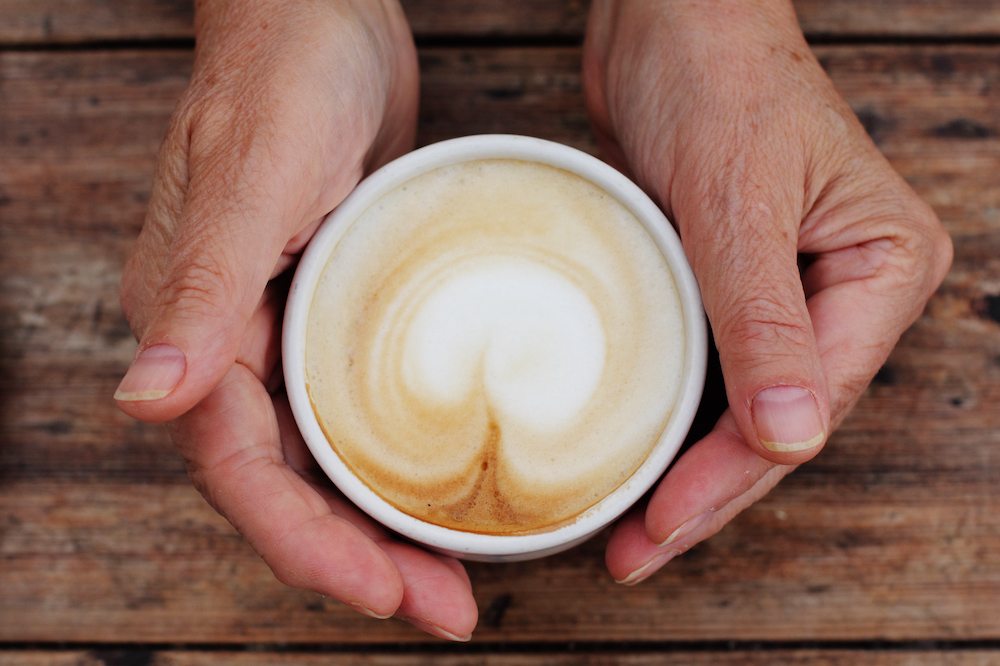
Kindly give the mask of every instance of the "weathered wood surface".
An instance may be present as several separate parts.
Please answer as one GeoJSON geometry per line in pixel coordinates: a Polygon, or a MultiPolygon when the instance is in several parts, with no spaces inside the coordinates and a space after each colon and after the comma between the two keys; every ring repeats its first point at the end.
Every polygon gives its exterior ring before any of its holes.
{"type": "MultiPolygon", "coordinates": [[[[717,536],[635,589],[616,586],[604,570],[600,538],[566,554],[527,564],[469,566],[483,618],[474,640],[501,644],[612,641],[1000,640],[1000,409],[1000,69],[1000,47],[828,47],[816,49],[835,81],[896,167],[936,209],[956,239],[956,265],[922,319],[906,334],[877,381],[819,459],[804,467],[717,536]]],[[[315,595],[282,587],[228,525],[191,488],[162,428],[137,423],[119,413],[109,398],[135,347],[116,302],[120,267],[142,219],[158,142],[191,66],[189,51],[0,53],[0,642],[41,643],[327,644],[436,642],[399,621],[371,621],[315,595]]],[[[434,48],[421,51],[424,87],[420,142],[485,131],[525,132],[592,150],[579,91],[578,49],[570,48],[434,48]]],[[[832,653],[738,658],[715,652],[676,663],[991,664],[993,653],[870,654],[860,663],[832,653]]],[[[0,653],[28,663],[87,663],[90,653],[0,653]]],[[[164,663],[221,663],[218,652],[155,654],[164,663]]],[[[669,663],[664,655],[638,655],[583,663],[669,663]]],[[[455,663],[522,662],[521,654],[455,663]]],[[[366,658],[422,664],[429,656],[366,658]]],[[[240,654],[226,659],[267,661],[269,657],[240,654]]]]}
{"type": "Polygon", "coordinates": [[[26,652],[4,655],[6,666],[113,666],[139,664],[147,666],[493,666],[994,666],[1000,659],[1000,652],[983,650],[955,652],[942,650],[878,652],[855,650],[768,650],[713,652],[630,652],[576,650],[559,653],[484,654],[468,649],[455,650],[456,654],[424,653],[399,654],[362,652],[306,653],[160,651],[135,649],[51,652],[47,651],[26,652]]]}
{"type": "MultiPolygon", "coordinates": [[[[120,40],[187,39],[192,37],[193,0],[5,0],[0,21],[0,44],[68,44],[92,41],[120,40]]],[[[794,0],[805,33],[819,37],[828,36],[979,37],[1000,35],[1000,6],[990,0],[794,0]]],[[[547,37],[579,38],[584,28],[590,0],[507,0],[491,2],[472,0],[402,0],[413,30],[418,37],[547,37]]]]}
{"type": "MultiPolygon", "coordinates": [[[[879,459],[884,474],[857,464],[859,480],[838,484],[835,475],[815,471],[786,486],[713,539],[636,589],[621,589],[603,571],[600,538],[565,555],[525,564],[468,567],[484,618],[476,633],[476,641],[822,640],[894,640],[995,638],[995,603],[1000,590],[994,555],[997,549],[996,498],[982,489],[971,471],[907,492],[888,489],[917,475],[879,459]]],[[[0,602],[0,641],[20,641],[242,643],[322,643],[435,642],[399,621],[374,622],[319,596],[282,587],[234,532],[187,485],[111,483],[6,483],[2,500],[4,601],[0,602]]]]}

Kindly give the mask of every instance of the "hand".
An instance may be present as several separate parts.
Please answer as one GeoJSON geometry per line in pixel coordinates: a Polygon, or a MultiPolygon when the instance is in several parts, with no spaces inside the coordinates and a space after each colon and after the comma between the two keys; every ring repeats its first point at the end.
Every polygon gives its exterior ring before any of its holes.
{"type": "Polygon", "coordinates": [[[761,497],[795,466],[813,457],[858,399],[902,333],[914,321],[948,269],[952,245],[937,219],[881,156],[808,49],[788,0],[596,0],[592,7],[584,55],[584,85],[591,119],[605,153],[650,192],[677,226],[699,282],[720,355],[729,407],[712,432],[674,463],[644,509],[635,510],[616,525],[607,549],[607,564],[615,579],[628,584],[643,580],[676,555],[715,533],[738,513],[761,497]]]}
{"type": "Polygon", "coordinates": [[[193,76],[169,127],[161,152],[147,219],[124,273],[122,304],[139,343],[138,353],[115,396],[124,412],[146,421],[166,421],[194,482],[206,499],[244,535],[282,582],[337,598],[371,616],[400,616],[433,635],[460,640],[472,634],[477,614],[468,577],[460,563],[394,540],[336,493],[310,459],[290,414],[280,374],[280,319],[287,290],[287,271],[324,216],[350,192],[365,173],[411,147],[415,130],[418,83],[415,49],[403,14],[395,0],[284,3],[279,0],[209,0],[199,3],[196,18],[197,44],[193,76]]]}

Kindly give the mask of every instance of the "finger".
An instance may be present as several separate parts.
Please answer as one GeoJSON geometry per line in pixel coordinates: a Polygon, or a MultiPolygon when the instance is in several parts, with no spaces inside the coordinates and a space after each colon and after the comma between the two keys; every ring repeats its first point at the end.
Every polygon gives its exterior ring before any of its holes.
{"type": "Polygon", "coordinates": [[[794,467],[777,465],[761,458],[743,441],[730,412],[726,412],[712,432],[683,455],[665,476],[645,508],[634,511],[615,526],[607,546],[606,561],[610,572],[617,582],[631,586],[643,581],[673,558],[716,533],[738,513],[758,500],[794,467]]]}
{"type": "Polygon", "coordinates": [[[325,499],[283,462],[278,426],[269,397],[260,382],[244,367],[236,364],[213,392],[189,412],[169,425],[172,434],[186,460],[192,480],[209,502],[236,527],[269,566],[279,580],[289,585],[335,597],[373,616],[386,617],[395,613],[403,598],[403,581],[395,564],[359,527],[332,513],[325,499]]]}
{"type": "Polygon", "coordinates": [[[362,513],[338,492],[325,485],[317,491],[324,497],[333,513],[348,520],[374,541],[389,557],[399,570],[404,590],[402,601],[394,614],[396,618],[403,620],[436,637],[458,642],[468,642],[478,621],[478,609],[472,593],[472,584],[464,567],[457,559],[431,553],[412,545],[399,542],[387,536],[386,531],[362,513]]]}
{"type": "MultiPolygon", "coordinates": [[[[277,395],[272,396],[280,437],[282,449],[282,458],[293,471],[316,488],[323,487],[332,488],[333,484],[328,479],[320,466],[307,447],[295,421],[286,394],[282,392],[277,395]]],[[[364,514],[355,508],[358,518],[364,514]]],[[[358,521],[349,519],[353,522],[358,525],[358,521]]]]}
{"type": "Polygon", "coordinates": [[[288,292],[288,280],[283,276],[268,283],[255,310],[244,328],[236,361],[250,370],[259,381],[265,385],[269,393],[277,389],[280,385],[272,385],[275,378],[280,379],[281,329],[283,312],[288,292]]]}
{"type": "MultiPolygon", "coordinates": [[[[126,279],[149,270],[144,264],[150,256],[160,257],[160,281],[144,316],[138,352],[115,397],[126,412],[143,420],[167,420],[193,407],[224,376],[239,352],[242,334],[289,240],[319,216],[310,176],[299,175],[300,162],[287,153],[297,150],[295,138],[276,135],[264,125],[239,134],[239,122],[231,134],[222,137],[216,128],[194,130],[188,157],[192,167],[179,220],[149,218],[127,268],[126,279]]],[[[340,183],[340,198],[359,180],[360,172],[340,183]]],[[[171,208],[151,204],[151,217],[171,208]]],[[[164,190],[154,197],[176,196],[177,192],[164,190]]]]}
{"type": "Polygon", "coordinates": [[[463,566],[455,559],[433,554],[408,544],[388,540],[378,543],[398,567],[404,583],[404,596],[395,616],[430,634],[444,639],[459,642],[468,642],[478,620],[478,610],[471,591],[471,585],[463,566]]]}
{"type": "Polygon", "coordinates": [[[699,174],[707,179],[698,192],[681,194],[672,198],[685,247],[698,278],[718,349],[733,418],[744,440],[759,456],[778,464],[798,464],[816,455],[829,431],[829,409],[826,383],[798,268],[798,227],[795,196],[786,192],[759,162],[768,158],[750,151],[749,155],[736,155],[720,175],[699,174]]]}
{"type": "Polygon", "coordinates": [[[880,195],[902,203],[879,202],[876,195],[868,197],[861,210],[852,210],[858,205],[849,201],[838,206],[841,217],[861,221],[851,224],[828,218],[824,225],[809,228],[803,238],[805,251],[817,253],[817,259],[803,272],[803,282],[829,386],[834,424],[850,408],[884,362],[901,335],[918,317],[927,301],[945,277],[952,259],[952,242],[934,214],[895,176],[903,191],[895,191],[892,181],[879,188],[880,195]],[[887,217],[878,211],[887,209],[893,212],[887,217]]]}
{"type": "MultiPolygon", "coordinates": [[[[807,239],[806,246],[821,253],[803,276],[824,373],[830,383],[831,423],[836,425],[843,419],[890,351],[903,330],[918,316],[923,304],[944,277],[951,260],[951,243],[935,217],[918,204],[907,219],[887,225],[875,224],[871,217],[852,228],[839,226],[831,237],[807,239]],[[867,242],[877,228],[894,229],[898,232],[867,242]],[[832,239],[849,245],[844,249],[830,249],[832,239]]],[[[672,558],[714,534],[738,513],[761,497],[794,467],[775,465],[759,457],[743,443],[730,413],[726,413],[709,436],[697,444],[676,463],[654,494],[646,510],[631,516],[613,533],[607,554],[609,568],[618,581],[631,585],[646,578],[672,558]]]]}
{"type": "Polygon", "coordinates": [[[296,264],[298,258],[321,224],[324,218],[320,217],[315,220],[286,243],[285,247],[278,262],[275,266],[271,273],[271,279],[274,279],[296,264]]]}
{"type": "Polygon", "coordinates": [[[296,472],[311,480],[311,484],[325,500],[333,513],[349,521],[380,546],[399,570],[404,590],[403,597],[395,615],[426,632],[443,639],[462,642],[469,640],[478,620],[478,612],[469,577],[463,565],[457,559],[432,554],[411,545],[400,543],[386,536],[386,532],[341,495],[323,475],[322,471],[311,456],[294,422],[287,400],[282,396],[274,401],[280,430],[282,431],[283,457],[296,472]]]}
{"type": "Polygon", "coordinates": [[[403,620],[436,637],[458,642],[468,642],[478,621],[478,609],[472,594],[471,582],[463,565],[456,559],[427,552],[416,546],[399,542],[387,536],[387,532],[362,513],[328,484],[314,485],[333,513],[348,520],[376,543],[389,557],[399,570],[404,590],[402,601],[394,614],[396,618],[403,620]]]}

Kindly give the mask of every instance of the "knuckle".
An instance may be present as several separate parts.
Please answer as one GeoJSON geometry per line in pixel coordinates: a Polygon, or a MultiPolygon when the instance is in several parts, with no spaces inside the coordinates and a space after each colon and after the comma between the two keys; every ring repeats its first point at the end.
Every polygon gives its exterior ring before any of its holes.
{"type": "Polygon", "coordinates": [[[812,335],[811,326],[805,322],[793,306],[771,295],[766,286],[760,295],[736,304],[729,318],[721,328],[721,338],[728,344],[736,345],[740,348],[767,349],[769,353],[783,356],[798,354],[808,343],[812,335]]]}
{"type": "Polygon", "coordinates": [[[225,269],[225,263],[221,261],[211,262],[203,259],[186,263],[183,267],[175,271],[167,281],[166,285],[160,292],[157,305],[162,309],[170,309],[175,316],[220,317],[226,317],[231,311],[230,296],[234,291],[230,272],[225,269]]]}
{"type": "Polygon", "coordinates": [[[935,287],[943,281],[945,276],[950,269],[954,255],[954,247],[951,237],[939,222],[935,227],[930,239],[931,249],[931,262],[933,270],[933,278],[935,283],[935,287]]]}
{"type": "Polygon", "coordinates": [[[713,261],[722,260],[732,274],[741,274],[746,269],[757,269],[770,263],[776,251],[794,253],[797,246],[797,228],[784,190],[767,185],[772,179],[763,167],[747,156],[732,157],[704,188],[695,204],[695,210],[704,211],[698,216],[709,224],[699,223],[695,235],[707,241],[703,249],[713,261]]]}
{"type": "Polygon", "coordinates": [[[928,298],[941,283],[950,268],[954,253],[952,240],[935,214],[926,204],[920,203],[919,208],[910,215],[906,229],[900,243],[902,252],[906,259],[900,267],[901,278],[922,290],[924,299],[928,298]]]}

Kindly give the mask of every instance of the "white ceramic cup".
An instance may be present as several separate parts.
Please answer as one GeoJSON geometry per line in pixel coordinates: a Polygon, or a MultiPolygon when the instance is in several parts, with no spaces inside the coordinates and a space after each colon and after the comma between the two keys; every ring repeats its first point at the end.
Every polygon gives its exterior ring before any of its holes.
{"type": "Polygon", "coordinates": [[[706,370],[707,332],[698,287],[675,231],[661,211],[638,186],[602,161],[565,145],[529,137],[509,135],[477,135],[440,142],[409,153],[370,175],[328,216],[304,252],[292,282],[284,320],[282,351],[287,393],[296,422],[314,457],[339,489],[364,512],[392,530],[435,551],[463,559],[486,561],[519,561],[557,553],[585,541],[623,514],[660,478],[676,454],[691,425],[702,394],[706,370]],[[350,471],[325,437],[312,408],[306,384],[306,339],[307,321],[317,283],[330,255],[350,225],[370,206],[389,191],[419,175],[444,166],[480,159],[514,159],[540,163],[569,171],[593,183],[623,204],[644,225],[663,255],[673,275],[683,311],[685,339],[684,362],[680,390],[668,423],[643,464],[619,487],[573,521],[550,531],[520,535],[486,535],[450,529],[414,518],[384,501],[350,471]]]}

